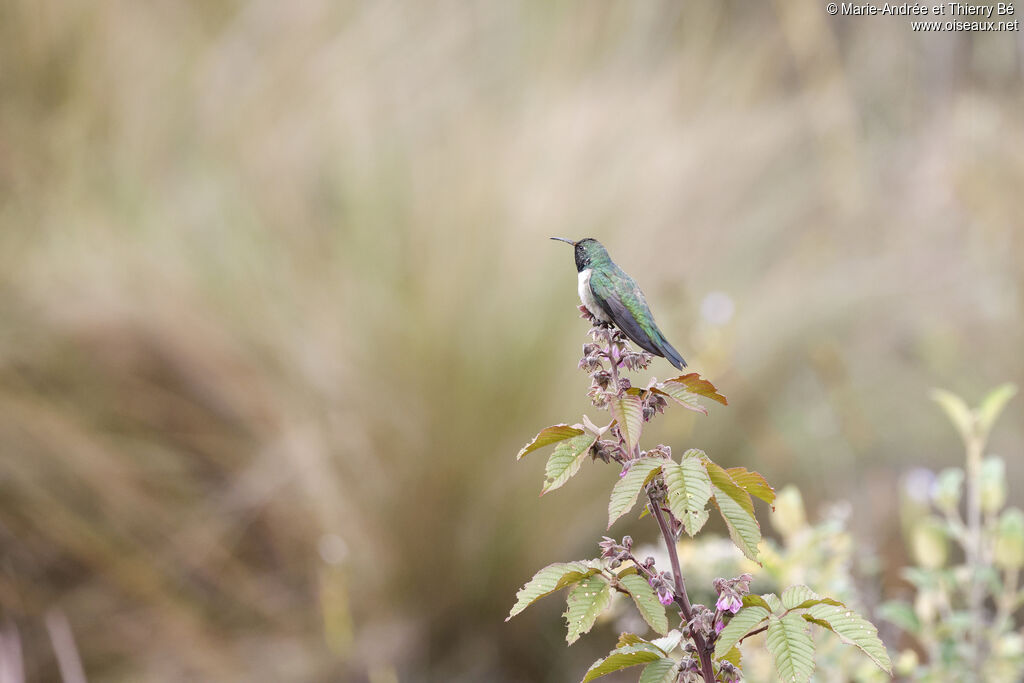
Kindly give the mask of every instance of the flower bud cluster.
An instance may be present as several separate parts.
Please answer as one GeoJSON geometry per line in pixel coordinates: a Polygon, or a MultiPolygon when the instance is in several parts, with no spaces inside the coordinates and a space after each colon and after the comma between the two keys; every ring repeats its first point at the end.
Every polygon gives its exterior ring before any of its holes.
{"type": "Polygon", "coordinates": [[[596,407],[602,409],[607,407],[609,402],[610,392],[603,388],[595,381],[587,392],[587,396],[591,399],[592,404],[596,407]]]}
{"type": "Polygon", "coordinates": [[[622,448],[618,443],[608,440],[598,440],[591,448],[590,454],[594,460],[601,460],[606,463],[614,461],[622,463],[625,459],[625,455],[622,448]]]}
{"type": "MultiPolygon", "coordinates": [[[[661,604],[665,606],[671,605],[674,601],[675,596],[672,585],[672,576],[667,572],[661,572],[659,573],[652,573],[648,580],[649,584],[656,594],[661,604]]],[[[653,567],[653,560],[651,564],[653,567]]]]}
{"type": "Polygon", "coordinates": [[[646,369],[651,363],[653,356],[645,351],[639,351],[625,350],[620,355],[620,365],[631,371],[646,369]]]}
{"type": "MultiPolygon", "coordinates": [[[[653,358],[648,352],[631,350],[622,332],[594,318],[584,306],[580,306],[581,316],[594,324],[589,333],[594,341],[583,345],[581,358],[578,364],[580,369],[590,374],[591,384],[587,394],[594,406],[600,408],[606,408],[611,400],[633,386],[627,378],[618,376],[619,367],[632,371],[647,368],[653,358]],[[617,383],[613,387],[613,379],[617,379],[617,383]]],[[[644,420],[649,421],[657,412],[663,412],[667,404],[664,398],[648,392],[643,407],[644,420]]]]}
{"type": "Polygon", "coordinates": [[[683,633],[685,637],[692,638],[695,633],[701,636],[707,641],[710,641],[710,637],[714,626],[714,612],[702,604],[696,604],[692,606],[692,619],[683,627],[683,633]]]}
{"type": "Polygon", "coordinates": [[[628,556],[632,549],[633,545],[633,539],[628,535],[622,538],[621,543],[610,537],[602,536],[602,541],[598,543],[602,558],[609,559],[620,554],[624,553],[628,556]]]}
{"type": "Polygon", "coordinates": [[[667,406],[667,400],[660,394],[649,390],[643,398],[642,412],[644,421],[648,422],[653,418],[655,414],[664,413],[667,406]]]}
{"type": "Polygon", "coordinates": [[[660,444],[647,451],[640,452],[642,457],[658,457],[666,459],[672,459],[672,451],[670,446],[662,444],[660,444]]]}
{"type": "Polygon", "coordinates": [[[667,499],[667,488],[662,477],[656,477],[648,486],[646,490],[651,500],[659,505],[667,499]]]}
{"type": "Polygon", "coordinates": [[[679,680],[689,681],[702,680],[700,677],[701,671],[699,658],[693,656],[686,656],[680,662],[680,673],[684,676],[679,680]]]}
{"type": "Polygon", "coordinates": [[[614,539],[606,536],[602,536],[602,541],[598,544],[601,551],[601,558],[611,560],[610,565],[612,569],[616,568],[625,560],[633,558],[631,552],[633,545],[633,539],[628,535],[622,538],[621,544],[614,539]]]}
{"type": "Polygon", "coordinates": [[[745,573],[738,577],[731,579],[716,578],[713,582],[713,586],[719,597],[716,603],[716,608],[723,613],[728,612],[735,615],[742,607],[742,598],[750,592],[751,575],[745,573]]]}
{"type": "Polygon", "coordinates": [[[719,680],[723,683],[739,683],[742,679],[742,675],[739,669],[729,661],[724,660],[720,660],[719,665],[719,680]]]}

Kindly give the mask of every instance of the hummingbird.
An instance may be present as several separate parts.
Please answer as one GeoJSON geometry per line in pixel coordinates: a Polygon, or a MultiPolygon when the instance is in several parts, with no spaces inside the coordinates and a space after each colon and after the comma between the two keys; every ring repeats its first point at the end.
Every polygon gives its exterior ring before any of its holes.
{"type": "Polygon", "coordinates": [[[611,259],[606,249],[596,239],[586,238],[576,241],[558,237],[550,239],[568,243],[574,247],[575,261],[578,273],[578,293],[583,304],[593,317],[601,322],[609,325],[613,324],[641,348],[655,355],[665,357],[675,368],[682,369],[687,363],[670,344],[657,326],[643,293],[635,281],[616,264],[611,259]]]}

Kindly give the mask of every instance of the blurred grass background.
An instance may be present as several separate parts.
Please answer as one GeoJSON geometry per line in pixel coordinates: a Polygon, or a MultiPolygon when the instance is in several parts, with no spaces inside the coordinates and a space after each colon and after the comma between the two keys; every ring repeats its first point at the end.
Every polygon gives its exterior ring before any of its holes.
{"type": "MultiPolygon", "coordinates": [[[[504,624],[515,590],[541,564],[593,555],[612,472],[590,466],[566,489],[538,501],[542,461],[514,462],[514,453],[538,428],[590,410],[576,362],[586,325],[576,318],[575,276],[569,250],[547,236],[598,237],[645,289],[663,330],[688,360],[731,399],[701,420],[677,413],[656,423],[651,436],[675,447],[702,447],[724,464],[756,468],[776,484],[799,484],[809,507],[847,498],[854,537],[883,560],[874,594],[891,591],[904,558],[895,515],[900,476],[911,467],[958,463],[958,441],[925,393],[938,384],[976,400],[991,384],[1024,380],[1024,278],[1020,188],[1024,186],[1024,42],[1019,34],[913,34],[904,18],[830,18],[811,0],[650,2],[169,2],[12,0],[0,6],[0,595],[5,669],[32,681],[56,680],[68,629],[89,680],[571,681],[612,643],[610,627],[566,650],[555,602],[504,624]]],[[[1010,457],[1011,500],[1021,501],[1022,407],[1016,403],[995,434],[993,449],[1010,457]]]]}

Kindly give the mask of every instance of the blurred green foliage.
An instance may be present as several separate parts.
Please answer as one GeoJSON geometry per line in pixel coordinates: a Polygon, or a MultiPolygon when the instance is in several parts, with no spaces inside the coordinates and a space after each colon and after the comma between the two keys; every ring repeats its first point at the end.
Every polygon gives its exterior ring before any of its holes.
{"type": "Polygon", "coordinates": [[[1004,507],[1008,495],[1004,460],[992,454],[983,459],[993,426],[1017,388],[1005,384],[990,393],[973,411],[956,395],[940,390],[934,394],[964,442],[967,454],[965,468],[948,468],[933,476],[925,469],[909,482],[908,496],[903,505],[903,521],[917,566],[904,568],[904,577],[914,588],[913,601],[890,601],[881,606],[881,614],[912,636],[914,649],[907,649],[900,658],[898,671],[908,679],[932,682],[956,681],[1013,682],[1024,678],[1024,642],[1016,615],[1024,603],[1024,592],[1018,583],[1024,563],[1024,515],[1018,507],[1004,507]],[[950,562],[952,540],[963,555],[954,562],[950,562]],[[928,491],[916,488],[930,481],[928,491]]]}
{"type": "MultiPolygon", "coordinates": [[[[575,319],[575,280],[567,254],[545,241],[552,234],[599,237],[643,286],[665,331],[693,365],[730,395],[731,408],[714,422],[666,427],[655,441],[693,443],[805,491],[808,504],[850,499],[850,532],[883,566],[872,594],[896,589],[906,556],[896,519],[899,473],[911,462],[938,469],[958,462],[942,423],[915,399],[937,382],[971,395],[998,380],[1024,381],[1019,187],[1024,186],[1021,43],[1011,34],[912,35],[900,20],[828,21],[817,2],[380,2],[12,0],[0,6],[0,595],[5,643],[20,642],[27,680],[56,680],[57,666],[46,615],[64,614],[88,675],[99,680],[565,681],[601,654],[581,642],[565,653],[553,610],[504,625],[507,595],[533,568],[599,530],[605,481],[584,475],[571,494],[534,503],[536,472],[513,463],[521,435],[580,395],[571,366],[584,325],[575,319]],[[536,386],[555,387],[542,402],[528,398],[536,386]]],[[[1024,441],[1019,407],[1012,406],[991,447],[1006,454],[1024,441]]],[[[1022,469],[1007,459],[1009,502],[1020,506],[1022,469]]]]}

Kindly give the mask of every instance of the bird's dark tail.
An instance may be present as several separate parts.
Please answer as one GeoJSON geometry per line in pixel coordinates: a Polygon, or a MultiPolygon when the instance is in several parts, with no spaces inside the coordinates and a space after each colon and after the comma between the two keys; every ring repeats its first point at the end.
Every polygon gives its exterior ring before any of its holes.
{"type": "Polygon", "coordinates": [[[682,370],[687,365],[685,361],[678,352],[662,337],[659,344],[659,349],[667,360],[678,369],[682,370]]]}

